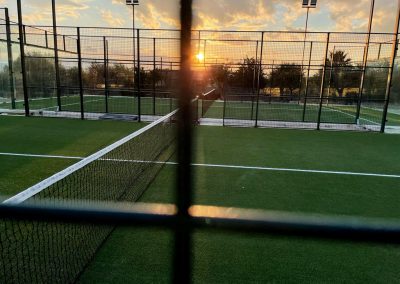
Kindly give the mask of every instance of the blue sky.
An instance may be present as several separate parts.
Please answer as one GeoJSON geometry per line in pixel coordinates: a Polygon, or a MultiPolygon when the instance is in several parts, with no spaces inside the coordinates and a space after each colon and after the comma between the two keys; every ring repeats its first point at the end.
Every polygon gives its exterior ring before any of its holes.
{"type": "MultiPolygon", "coordinates": [[[[194,0],[195,27],[203,29],[236,30],[304,30],[305,16],[305,9],[301,9],[301,0],[194,0]]],[[[57,4],[58,21],[59,25],[88,26],[126,27],[131,27],[131,9],[124,4],[126,0],[56,0],[57,4]]],[[[370,0],[319,0],[318,8],[311,10],[309,27],[311,31],[366,31],[370,4],[370,0]]],[[[178,28],[178,8],[179,0],[141,0],[141,4],[137,9],[137,26],[144,28],[178,28]]],[[[51,0],[23,0],[24,22],[27,24],[51,24],[51,0]]],[[[397,1],[391,0],[376,0],[376,6],[373,31],[378,32],[393,32],[397,1]]],[[[16,20],[16,0],[0,0],[0,6],[9,7],[12,19],[16,20]]]]}

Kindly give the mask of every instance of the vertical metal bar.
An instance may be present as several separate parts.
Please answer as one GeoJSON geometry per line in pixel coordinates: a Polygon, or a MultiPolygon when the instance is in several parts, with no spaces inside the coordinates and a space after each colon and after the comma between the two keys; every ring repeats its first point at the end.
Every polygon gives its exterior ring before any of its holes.
{"type": "Polygon", "coordinates": [[[381,133],[384,133],[385,131],[387,120],[388,108],[390,99],[392,84],[394,69],[395,61],[398,49],[398,41],[399,37],[398,33],[400,22],[400,0],[398,0],[398,5],[397,18],[395,24],[393,42],[391,60],[387,83],[385,97],[383,114],[381,126],[381,133]]]}
{"type": "MultiPolygon", "coordinates": [[[[271,80],[270,85],[271,87],[269,100],[269,104],[273,103],[272,102],[273,88],[274,90],[273,86],[273,82],[272,77],[271,75],[271,80]]],[[[275,62],[273,59],[272,63],[271,74],[273,74],[275,66],[275,62]]]]}
{"type": "Polygon", "coordinates": [[[226,109],[226,104],[227,98],[226,93],[223,93],[224,98],[223,111],[223,126],[225,126],[226,109]]]}
{"type": "Polygon", "coordinates": [[[47,49],[49,47],[48,42],[48,32],[46,29],[45,34],[45,45],[47,49]]]}
{"type": "Polygon", "coordinates": [[[82,61],[81,46],[80,27],[77,27],[77,41],[78,61],[78,71],[79,81],[80,101],[81,118],[83,121],[84,117],[84,98],[83,83],[83,79],[82,72],[83,74],[82,67],[82,61]]]}
{"type": "Polygon", "coordinates": [[[19,35],[20,54],[21,64],[22,79],[24,96],[25,114],[25,116],[29,117],[29,108],[28,89],[27,83],[26,64],[25,59],[24,38],[24,33],[22,15],[22,9],[21,0],[17,0],[18,17],[19,35]]]}
{"type": "Polygon", "coordinates": [[[176,185],[177,210],[178,224],[175,228],[174,271],[173,283],[191,283],[191,233],[189,209],[192,203],[192,175],[191,171],[192,151],[192,123],[193,119],[192,104],[193,95],[191,65],[191,54],[192,56],[191,43],[192,11],[192,0],[181,0],[181,9],[180,13],[181,19],[181,43],[180,47],[181,61],[179,80],[180,94],[178,102],[179,108],[177,124],[178,136],[177,154],[178,160],[176,185]]]}
{"type": "Polygon", "coordinates": [[[63,50],[66,51],[66,37],[67,36],[63,35],[63,50]]]}
{"type": "Polygon", "coordinates": [[[329,47],[330,37],[330,33],[327,33],[327,38],[325,54],[324,59],[323,57],[324,62],[322,74],[321,85],[320,94],[320,98],[318,115],[317,130],[320,130],[321,119],[322,111],[323,100],[323,96],[325,85],[325,81],[326,65],[329,47]]]}
{"type": "Polygon", "coordinates": [[[368,33],[367,35],[365,49],[364,48],[363,65],[361,79],[359,93],[357,104],[357,109],[355,121],[356,124],[360,124],[359,123],[363,93],[365,79],[368,60],[370,42],[372,25],[373,20],[374,10],[375,0],[371,0],[370,16],[368,28],[368,33]]]}
{"type": "Polygon", "coordinates": [[[307,11],[306,20],[305,30],[303,46],[302,58],[301,65],[301,71],[300,80],[299,93],[298,104],[300,104],[301,97],[300,99],[300,97],[303,80],[303,69],[304,61],[305,51],[307,36],[308,25],[309,13],[310,7],[307,7],[307,11]]]}
{"type": "Polygon", "coordinates": [[[141,69],[140,50],[140,31],[138,28],[137,33],[137,84],[138,102],[138,122],[141,122],[141,69]]]}
{"type": "Polygon", "coordinates": [[[331,57],[329,78],[328,86],[328,90],[327,107],[329,104],[329,99],[331,91],[331,83],[332,81],[333,69],[334,55],[336,51],[336,46],[334,46],[333,51],[331,57]]]}
{"type": "Polygon", "coordinates": [[[156,113],[156,76],[155,78],[156,72],[156,40],[157,39],[153,38],[153,115],[157,114],[156,113]]]}
{"type": "Polygon", "coordinates": [[[382,42],[381,44],[380,42],[379,46],[377,59],[379,60],[381,55],[382,42]]]}
{"type": "Polygon", "coordinates": [[[23,43],[26,44],[27,44],[26,30],[26,26],[24,24],[23,27],[23,43]]]}
{"type": "Polygon", "coordinates": [[[103,39],[104,51],[103,53],[104,57],[104,81],[105,99],[105,103],[106,113],[110,112],[109,111],[108,99],[109,95],[108,76],[108,43],[106,38],[104,35],[103,39]]]}
{"type": "Polygon", "coordinates": [[[11,105],[12,109],[16,109],[15,98],[15,82],[14,78],[13,59],[12,46],[11,29],[8,8],[5,8],[6,28],[7,45],[8,61],[9,82],[9,88],[11,101],[11,105]]]}
{"type": "Polygon", "coordinates": [[[133,85],[135,89],[135,84],[136,76],[135,71],[136,73],[136,41],[135,36],[136,38],[135,23],[135,5],[132,5],[132,15],[133,23],[132,21],[133,43],[133,66],[134,64],[133,73],[133,85]]]}
{"type": "Polygon", "coordinates": [[[259,42],[257,39],[256,46],[256,52],[255,63],[253,67],[253,82],[252,91],[253,95],[255,94],[256,82],[256,68],[258,60],[258,50],[259,42]]]}
{"type": "Polygon", "coordinates": [[[305,90],[304,102],[303,111],[302,121],[305,122],[305,118],[307,105],[308,92],[309,86],[309,77],[310,73],[312,56],[313,47],[313,43],[311,40],[310,45],[310,49],[309,58],[307,75],[306,79],[305,90]]]}
{"type": "Polygon", "coordinates": [[[53,29],[54,49],[54,56],[55,68],[56,84],[56,88],[57,102],[58,110],[60,111],[62,110],[61,101],[61,82],[60,77],[59,60],[58,45],[57,26],[56,7],[55,0],[52,0],[52,9],[53,29]]]}
{"type": "Polygon", "coordinates": [[[261,41],[260,58],[259,69],[257,87],[257,95],[256,108],[256,112],[255,127],[258,127],[259,111],[259,106],[260,88],[260,82],[262,74],[262,67],[263,55],[264,37],[264,32],[262,32],[261,41]]]}

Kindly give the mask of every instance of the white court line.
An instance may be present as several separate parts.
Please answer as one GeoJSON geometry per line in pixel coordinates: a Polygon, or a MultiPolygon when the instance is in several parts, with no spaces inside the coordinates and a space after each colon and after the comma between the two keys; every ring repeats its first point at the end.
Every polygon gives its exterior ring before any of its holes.
{"type": "MultiPolygon", "coordinates": [[[[253,166],[229,165],[221,164],[213,164],[193,163],[192,166],[196,167],[219,168],[234,169],[259,170],[264,171],[289,172],[311,173],[324,174],[339,175],[362,176],[376,177],[391,178],[400,178],[400,175],[388,174],[355,172],[337,171],[318,170],[308,169],[282,168],[267,167],[253,166]]],[[[28,157],[47,158],[70,159],[79,160],[83,160],[86,158],[80,157],[69,156],[47,155],[26,154],[6,153],[0,153],[0,156],[15,156],[28,157]]],[[[152,163],[156,164],[177,165],[177,162],[148,161],[138,160],[108,159],[103,159],[99,158],[100,160],[107,161],[127,162],[132,163],[152,163]]]]}

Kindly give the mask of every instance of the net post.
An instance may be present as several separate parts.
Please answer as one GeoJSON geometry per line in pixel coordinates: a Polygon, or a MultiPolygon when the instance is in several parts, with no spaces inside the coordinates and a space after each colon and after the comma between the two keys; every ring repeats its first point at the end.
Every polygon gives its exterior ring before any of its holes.
{"type": "Polygon", "coordinates": [[[77,27],[77,41],[78,61],[78,68],[79,84],[80,102],[80,106],[81,118],[83,121],[84,117],[84,94],[83,89],[82,62],[81,46],[80,27],[77,27]]]}
{"type": "Polygon", "coordinates": [[[7,45],[8,62],[9,82],[9,87],[11,102],[12,109],[16,109],[15,94],[15,82],[14,78],[13,59],[12,47],[11,30],[10,21],[8,8],[5,8],[6,27],[7,45]]]}
{"type": "Polygon", "coordinates": [[[384,134],[386,126],[388,110],[391,92],[392,84],[394,69],[395,62],[398,49],[398,44],[399,37],[398,32],[400,24],[400,0],[398,0],[398,7],[397,16],[395,24],[393,38],[393,42],[391,58],[390,67],[388,76],[384,103],[384,107],[381,126],[380,132],[384,134]]]}
{"type": "Polygon", "coordinates": [[[256,106],[256,110],[255,127],[258,127],[259,113],[259,105],[260,91],[261,77],[263,76],[262,73],[263,73],[262,70],[263,52],[264,40],[264,32],[261,32],[261,45],[259,63],[257,85],[257,89],[256,106]]]}
{"type": "Polygon", "coordinates": [[[357,103],[357,109],[356,113],[355,122],[356,124],[360,124],[359,123],[363,93],[365,79],[368,60],[370,41],[371,36],[372,22],[374,14],[374,12],[375,0],[371,0],[370,17],[368,28],[368,32],[366,40],[366,44],[364,49],[363,60],[363,66],[360,85],[359,93],[357,103]]]}
{"type": "Polygon", "coordinates": [[[152,81],[153,85],[153,115],[157,114],[156,113],[156,75],[155,77],[156,73],[156,38],[153,38],[153,77],[152,75],[153,79],[152,81]]]}
{"type": "Polygon", "coordinates": [[[323,59],[324,61],[322,73],[321,84],[320,93],[320,97],[318,115],[317,130],[320,130],[321,119],[322,111],[323,100],[323,96],[325,85],[325,79],[326,67],[327,59],[329,48],[330,37],[330,33],[327,33],[326,47],[325,51],[325,55],[323,59]]]}
{"type": "Polygon", "coordinates": [[[177,122],[178,140],[177,151],[178,163],[177,168],[176,187],[177,223],[175,227],[174,245],[175,245],[174,253],[173,272],[173,283],[191,283],[191,239],[192,229],[190,223],[190,218],[189,209],[192,203],[192,175],[191,171],[192,149],[192,142],[193,115],[192,106],[193,92],[191,68],[191,52],[192,4],[192,0],[181,0],[180,14],[181,24],[181,32],[180,52],[181,56],[180,77],[180,92],[178,101],[179,109],[177,122]]]}
{"type": "Polygon", "coordinates": [[[227,97],[225,92],[223,92],[224,99],[223,110],[223,126],[225,126],[226,109],[226,103],[227,97]]]}
{"type": "Polygon", "coordinates": [[[24,28],[22,16],[22,9],[21,0],[17,0],[18,17],[19,35],[20,54],[21,66],[22,79],[23,87],[24,98],[25,112],[25,116],[29,117],[30,113],[29,112],[29,104],[28,91],[27,80],[26,69],[25,52],[24,43],[25,45],[24,38],[24,28]]]}
{"type": "Polygon", "coordinates": [[[104,81],[105,99],[105,103],[106,113],[110,112],[109,111],[108,99],[109,95],[108,76],[108,44],[107,39],[104,35],[103,39],[104,53],[103,51],[104,61],[104,67],[103,65],[104,71],[104,81]]]}
{"type": "MultiPolygon", "coordinates": [[[[55,0],[52,0],[52,21],[53,25],[52,27],[53,31],[53,35],[54,45],[53,43],[54,51],[54,61],[55,67],[56,85],[56,89],[57,103],[58,109],[60,112],[62,107],[61,104],[61,89],[60,85],[61,85],[60,75],[59,62],[58,43],[57,26],[56,11],[56,7],[55,0]]],[[[46,41],[47,39],[47,34],[46,36],[46,41]]]]}
{"type": "Polygon", "coordinates": [[[310,49],[308,67],[306,80],[305,87],[305,92],[303,110],[302,121],[305,122],[305,118],[307,105],[308,94],[309,84],[309,80],[311,65],[312,56],[313,48],[313,43],[311,40],[310,45],[310,49]]]}
{"type": "Polygon", "coordinates": [[[141,30],[137,29],[137,79],[137,83],[138,109],[138,122],[141,122],[141,80],[141,70],[140,49],[140,31],[141,30]]]}

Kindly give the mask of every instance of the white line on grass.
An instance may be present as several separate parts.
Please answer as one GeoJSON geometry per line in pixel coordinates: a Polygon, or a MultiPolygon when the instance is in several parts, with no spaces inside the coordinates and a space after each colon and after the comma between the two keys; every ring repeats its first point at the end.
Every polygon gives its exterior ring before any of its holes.
{"type": "MultiPolygon", "coordinates": [[[[192,166],[195,167],[220,168],[233,169],[258,170],[265,171],[288,172],[312,173],[323,174],[339,175],[362,176],[376,177],[389,178],[400,178],[400,175],[389,174],[371,173],[352,172],[340,171],[315,170],[309,169],[280,168],[269,167],[251,166],[233,165],[215,164],[211,164],[193,163],[192,166]]],[[[82,160],[86,158],[80,157],[70,156],[48,155],[27,154],[5,153],[0,153],[0,156],[18,156],[25,157],[48,158],[65,159],[82,160]]],[[[109,161],[125,162],[134,163],[152,163],[156,164],[177,165],[176,162],[150,161],[136,160],[110,159],[100,159],[98,160],[109,161]]]]}

